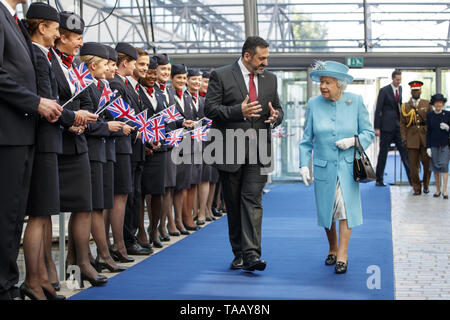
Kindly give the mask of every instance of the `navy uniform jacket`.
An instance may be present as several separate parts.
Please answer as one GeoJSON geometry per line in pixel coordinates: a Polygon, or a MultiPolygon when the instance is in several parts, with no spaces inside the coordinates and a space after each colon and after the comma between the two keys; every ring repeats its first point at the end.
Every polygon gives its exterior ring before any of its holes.
{"type": "MultiPolygon", "coordinates": [[[[184,94],[183,92],[182,98],[184,101],[184,112],[177,100],[175,98],[175,104],[178,111],[184,118],[185,119],[178,120],[175,122],[177,128],[181,128],[184,120],[191,120],[196,121],[196,116],[192,108],[192,99],[190,95],[185,92],[184,94]]],[[[193,145],[193,140],[191,139],[189,135],[186,134],[181,144],[180,143],[180,147],[183,147],[183,144],[187,142],[188,137],[191,141],[191,152],[192,154],[194,143],[193,145]]],[[[170,88],[170,89],[175,97],[176,94],[174,88],[170,88]]],[[[181,155],[186,153],[183,150],[180,154],[181,155]]],[[[193,129],[188,129],[191,130],[193,129]]]]}
{"type": "MultiPolygon", "coordinates": [[[[174,97],[175,93],[171,88],[167,86],[166,89],[167,92],[169,97],[168,102],[166,96],[162,90],[160,89],[159,85],[155,84],[154,88],[157,95],[161,95],[164,103],[164,108],[166,108],[175,104],[175,99],[174,97]]],[[[174,130],[182,126],[177,122],[173,122],[166,125],[166,132],[174,130]]],[[[167,146],[167,149],[170,150],[174,147],[172,146],[167,146]]]]}
{"type": "MultiPolygon", "coordinates": [[[[141,162],[145,161],[145,149],[144,145],[140,139],[136,139],[137,134],[138,130],[136,129],[130,134],[131,138],[132,149],[131,162],[141,162]]],[[[131,106],[135,111],[136,116],[145,109],[141,105],[140,97],[134,88],[133,88],[130,83],[126,84],[126,89],[127,89],[130,100],[129,102],[131,106]]],[[[130,125],[135,126],[131,122],[130,125]]]]}
{"type": "MultiPolygon", "coordinates": [[[[165,100],[166,98],[162,91],[158,91],[155,89],[153,93],[155,95],[157,102],[156,110],[155,111],[154,107],[144,91],[146,90],[144,86],[140,86],[139,91],[139,97],[140,95],[143,110],[147,109],[148,111],[147,112],[148,118],[152,117],[166,108],[165,106],[166,102],[165,100]]],[[[161,147],[154,151],[158,152],[167,151],[167,146],[163,145],[163,142],[161,146],[161,147]]],[[[169,124],[165,124],[165,129],[166,133],[168,132],[169,128],[168,129],[169,124]]]]}
{"type": "Polygon", "coordinates": [[[35,61],[31,41],[27,33],[20,30],[13,17],[5,6],[0,3],[0,145],[19,146],[34,145],[36,137],[35,135],[38,116],[37,110],[40,102],[40,98],[37,94],[37,82],[34,65],[35,61]]]}
{"type": "Polygon", "coordinates": [[[380,89],[377,101],[375,115],[374,128],[386,132],[393,132],[400,129],[400,123],[399,118],[400,112],[399,107],[402,103],[402,89],[400,85],[399,90],[399,102],[397,103],[395,99],[394,92],[392,88],[391,84],[390,84],[380,89]]]}
{"type": "MultiPolygon", "coordinates": [[[[128,95],[128,91],[123,80],[116,74],[114,78],[109,80],[109,84],[112,91],[116,90],[118,91],[117,96],[120,95],[123,100],[129,103],[130,99],[128,95]]],[[[123,135],[119,136],[115,139],[115,148],[117,154],[132,154],[131,140],[130,136],[123,135]]],[[[112,120],[114,119],[108,111],[104,111],[108,120],[112,120]]],[[[117,121],[121,121],[125,122],[125,119],[116,119],[117,121]]]]}
{"type": "MultiPolygon", "coordinates": [[[[110,133],[107,122],[103,117],[99,117],[95,123],[89,123],[87,130],[85,133],[87,139],[89,160],[92,161],[99,161],[105,164],[107,160],[106,153],[106,137],[110,137],[110,133]]],[[[92,102],[90,112],[95,114],[100,99],[103,88],[103,84],[99,81],[100,88],[94,84],[96,83],[91,84],[87,90],[89,94],[90,98],[92,102]]]]}
{"type": "MultiPolygon", "coordinates": [[[[88,146],[84,134],[78,135],[67,130],[64,130],[63,135],[63,150],[62,154],[69,155],[82,154],[88,152],[88,146]]],[[[51,49],[52,57],[52,68],[57,80],[59,91],[59,100],[62,105],[72,98],[72,94],[71,90],[61,66],[57,59],[56,53],[51,49]]],[[[70,103],[65,108],[69,110],[76,111],[81,109],[86,110],[91,110],[91,101],[87,89],[81,93],[70,103]]],[[[77,65],[73,64],[73,68],[77,65]]]]}
{"type": "MultiPolygon", "coordinates": [[[[75,113],[72,111],[64,108],[60,118],[54,123],[50,123],[44,117],[39,117],[36,144],[36,152],[47,152],[62,153],[62,134],[64,127],[70,127],[73,123],[75,119],[75,113]]],[[[36,59],[36,73],[38,81],[38,95],[42,97],[54,100],[58,100],[58,84],[50,63],[45,55],[39,47],[33,45],[33,47],[36,59]]]]}

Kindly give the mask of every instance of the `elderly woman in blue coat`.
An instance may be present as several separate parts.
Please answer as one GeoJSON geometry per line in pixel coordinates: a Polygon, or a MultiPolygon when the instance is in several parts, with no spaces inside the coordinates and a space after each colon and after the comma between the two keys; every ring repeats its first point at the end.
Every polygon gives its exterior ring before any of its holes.
{"type": "Polygon", "coordinates": [[[317,61],[310,75],[311,79],[316,82],[320,82],[321,95],[310,99],[307,106],[306,119],[303,137],[299,146],[301,175],[306,187],[310,178],[309,169],[311,158],[313,158],[313,168],[315,196],[318,218],[318,224],[324,228],[329,242],[329,252],[325,261],[325,265],[335,265],[335,273],[343,273],[347,272],[348,262],[347,254],[349,240],[352,228],[362,224],[362,211],[359,184],[353,180],[354,135],[358,135],[361,144],[365,150],[372,142],[374,138],[374,134],[367,110],[360,95],[344,92],[347,85],[353,81],[353,77],[348,74],[348,68],[343,64],[333,61],[317,61]],[[339,221],[339,241],[337,240],[336,221],[339,221]]]}

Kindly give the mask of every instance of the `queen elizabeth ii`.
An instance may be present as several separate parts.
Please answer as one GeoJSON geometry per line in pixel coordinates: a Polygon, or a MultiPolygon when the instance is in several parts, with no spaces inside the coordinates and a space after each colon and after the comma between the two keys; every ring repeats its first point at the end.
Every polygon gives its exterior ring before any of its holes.
{"type": "Polygon", "coordinates": [[[324,228],[329,242],[329,252],[325,261],[325,265],[335,265],[335,273],[346,273],[348,265],[348,245],[352,228],[363,223],[359,183],[353,180],[354,135],[358,135],[361,144],[365,150],[372,142],[374,138],[374,133],[367,109],[364,104],[361,95],[345,92],[346,86],[353,81],[353,77],[348,74],[348,67],[335,61],[317,61],[310,75],[312,80],[320,83],[321,95],[308,100],[304,133],[299,146],[301,175],[306,187],[310,178],[309,169],[311,158],[313,158],[313,168],[315,197],[317,210],[318,224],[324,228]],[[339,242],[337,238],[336,221],[339,221],[339,242]]]}

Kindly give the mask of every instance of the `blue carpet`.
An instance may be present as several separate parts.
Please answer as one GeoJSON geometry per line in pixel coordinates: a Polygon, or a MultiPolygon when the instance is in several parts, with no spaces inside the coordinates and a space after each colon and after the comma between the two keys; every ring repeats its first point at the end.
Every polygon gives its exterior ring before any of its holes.
{"type": "MultiPolygon", "coordinates": [[[[394,154],[392,152],[388,155],[385,168],[384,179],[385,184],[392,184],[396,182],[400,182],[400,178],[403,183],[408,183],[407,175],[400,157],[398,153],[394,154]],[[401,177],[400,174],[400,167],[401,169],[401,177]]],[[[423,168],[420,164],[420,168],[419,177],[422,178],[423,176],[423,168]]],[[[434,182],[434,176],[435,175],[431,174],[430,182],[434,182]]]]}
{"type": "Polygon", "coordinates": [[[205,227],[111,279],[106,286],[87,289],[73,296],[72,300],[149,299],[167,300],[212,300],[241,299],[252,300],[329,299],[394,299],[392,238],[390,212],[390,195],[389,188],[378,188],[372,183],[361,185],[364,217],[364,224],[353,229],[349,249],[349,268],[347,274],[335,275],[333,267],[323,265],[328,251],[328,246],[324,230],[316,224],[316,218],[313,188],[301,184],[291,185],[276,185],[263,197],[264,213],[262,237],[263,258],[269,263],[264,272],[251,273],[238,270],[229,270],[229,264],[233,258],[227,236],[227,222],[225,217],[205,227]],[[373,273],[366,271],[373,265],[379,272],[380,288],[368,289],[368,280],[373,273]]]}

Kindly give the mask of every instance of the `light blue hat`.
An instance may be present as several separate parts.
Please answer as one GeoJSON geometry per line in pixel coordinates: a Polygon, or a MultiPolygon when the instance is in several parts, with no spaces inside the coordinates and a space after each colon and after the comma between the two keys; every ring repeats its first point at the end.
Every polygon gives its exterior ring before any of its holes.
{"type": "Polygon", "coordinates": [[[344,81],[348,84],[353,81],[353,77],[348,74],[349,68],[345,65],[335,61],[316,61],[313,67],[313,71],[310,72],[310,78],[316,82],[320,82],[320,78],[323,76],[327,76],[335,78],[344,81]]]}

